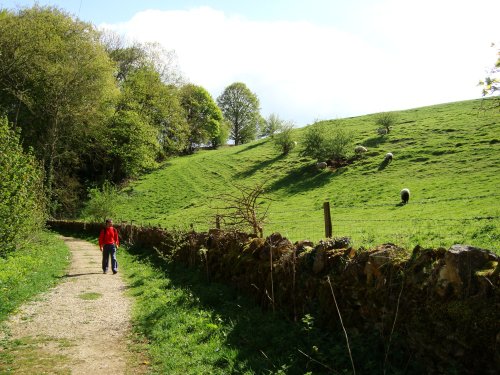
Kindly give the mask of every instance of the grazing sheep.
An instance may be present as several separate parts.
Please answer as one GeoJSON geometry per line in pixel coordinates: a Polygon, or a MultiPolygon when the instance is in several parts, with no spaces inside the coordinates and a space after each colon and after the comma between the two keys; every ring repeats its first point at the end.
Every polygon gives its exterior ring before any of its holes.
{"type": "Polygon", "coordinates": [[[390,163],[393,159],[393,154],[390,152],[386,154],[384,160],[385,162],[390,163]]]}
{"type": "Polygon", "coordinates": [[[377,131],[378,134],[382,136],[388,134],[388,130],[385,128],[378,128],[377,131]]]}
{"type": "Polygon", "coordinates": [[[327,167],[327,163],[325,162],[320,162],[316,163],[316,168],[319,169],[325,169],[327,167]]]}
{"type": "Polygon", "coordinates": [[[410,196],[410,190],[407,188],[403,188],[405,189],[402,189],[400,194],[401,194],[402,203],[405,204],[407,204],[409,200],[410,196]]]}
{"type": "Polygon", "coordinates": [[[354,150],[356,154],[362,154],[366,152],[367,152],[367,148],[366,148],[363,146],[357,145],[359,146],[356,146],[354,150]]]}

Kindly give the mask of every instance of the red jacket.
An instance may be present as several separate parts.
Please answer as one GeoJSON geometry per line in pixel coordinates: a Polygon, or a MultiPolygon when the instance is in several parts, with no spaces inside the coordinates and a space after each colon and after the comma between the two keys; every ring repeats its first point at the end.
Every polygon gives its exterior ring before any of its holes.
{"type": "Polygon", "coordinates": [[[99,237],[99,246],[101,247],[108,244],[116,244],[116,246],[119,246],[119,239],[117,230],[114,227],[110,226],[112,227],[107,227],[101,230],[99,237]]]}

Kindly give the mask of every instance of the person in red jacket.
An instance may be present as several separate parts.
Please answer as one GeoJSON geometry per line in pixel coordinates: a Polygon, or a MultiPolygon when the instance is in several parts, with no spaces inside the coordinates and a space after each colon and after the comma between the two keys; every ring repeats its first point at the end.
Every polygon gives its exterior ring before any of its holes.
{"type": "Polygon", "coordinates": [[[118,264],[116,256],[116,252],[119,245],[119,241],[118,232],[113,226],[113,222],[111,219],[107,219],[105,228],[102,229],[99,236],[99,246],[103,256],[102,259],[102,265],[103,273],[106,274],[108,270],[109,260],[110,255],[111,257],[111,267],[113,274],[116,274],[118,270],[118,264]]]}

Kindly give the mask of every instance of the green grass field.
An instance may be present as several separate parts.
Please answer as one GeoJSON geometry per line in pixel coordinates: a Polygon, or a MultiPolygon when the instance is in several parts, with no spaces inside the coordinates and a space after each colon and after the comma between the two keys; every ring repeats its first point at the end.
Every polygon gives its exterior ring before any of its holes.
{"type": "Polygon", "coordinates": [[[500,180],[500,113],[496,111],[483,111],[481,99],[413,109],[398,112],[398,122],[386,137],[377,136],[376,114],[343,119],[343,124],[355,133],[355,143],[367,146],[368,151],[363,157],[347,167],[336,170],[315,170],[315,160],[300,156],[303,128],[296,130],[297,147],[286,157],[281,156],[269,138],[236,147],[228,147],[213,151],[200,151],[193,155],[171,159],[158,170],[130,183],[122,189],[116,222],[133,220],[137,224],[187,228],[191,225],[197,230],[202,231],[214,226],[218,197],[225,192],[234,191],[234,183],[251,186],[264,181],[271,203],[267,223],[264,227],[265,236],[278,231],[293,241],[305,239],[316,241],[324,237],[323,202],[330,201],[334,236],[350,236],[355,247],[370,247],[381,243],[392,242],[410,249],[417,244],[426,247],[449,246],[455,243],[465,243],[500,252],[500,209],[498,204],[500,180]],[[400,205],[400,190],[405,187],[411,190],[410,203],[404,207],[400,205]],[[394,154],[394,161],[385,167],[382,162],[387,151],[394,154]]]}

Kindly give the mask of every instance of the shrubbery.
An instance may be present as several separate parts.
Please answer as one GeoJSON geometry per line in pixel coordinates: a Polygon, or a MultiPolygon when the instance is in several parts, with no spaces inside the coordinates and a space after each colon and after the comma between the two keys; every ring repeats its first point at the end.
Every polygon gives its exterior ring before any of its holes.
{"type": "Polygon", "coordinates": [[[293,131],[294,125],[291,123],[285,123],[275,130],[275,133],[272,135],[275,146],[283,155],[287,155],[295,146],[295,142],[293,136],[293,131]]]}
{"type": "Polygon", "coordinates": [[[307,128],[303,139],[304,147],[302,154],[321,161],[329,160],[339,161],[348,157],[352,148],[354,137],[353,133],[344,127],[342,122],[336,121],[333,125],[322,122],[316,123],[307,128]]]}
{"type": "Polygon", "coordinates": [[[46,207],[43,189],[43,173],[32,154],[23,152],[20,143],[18,134],[10,129],[6,118],[0,118],[0,240],[0,256],[4,256],[8,253],[21,247],[24,242],[28,240],[45,225],[46,215],[46,207]]]}
{"type": "Polygon", "coordinates": [[[83,211],[84,216],[91,219],[96,222],[104,222],[107,218],[111,218],[114,216],[116,207],[118,202],[118,193],[116,187],[106,180],[101,189],[97,188],[93,188],[89,189],[88,197],[89,199],[83,211]]]}
{"type": "Polygon", "coordinates": [[[229,136],[230,129],[230,125],[227,121],[223,119],[220,123],[219,133],[213,138],[212,138],[210,142],[213,149],[216,149],[226,144],[229,136]]]}
{"type": "Polygon", "coordinates": [[[396,124],[398,120],[398,116],[396,113],[392,112],[386,112],[379,114],[376,119],[376,122],[378,126],[386,130],[386,135],[390,132],[392,127],[396,124]]]}

